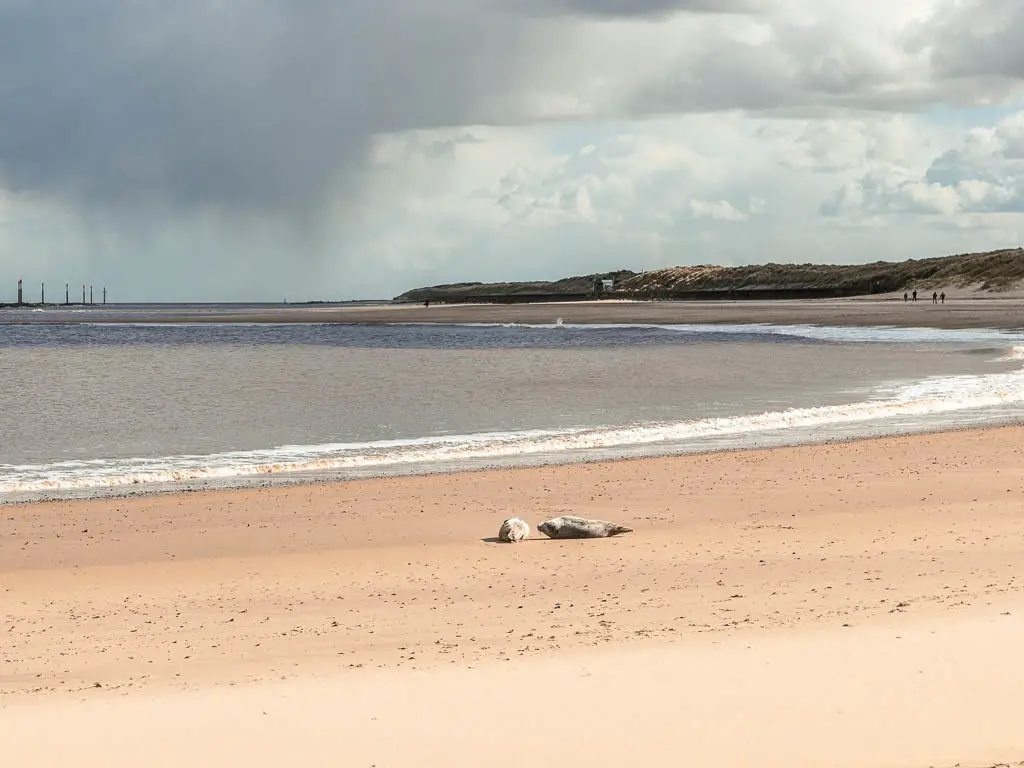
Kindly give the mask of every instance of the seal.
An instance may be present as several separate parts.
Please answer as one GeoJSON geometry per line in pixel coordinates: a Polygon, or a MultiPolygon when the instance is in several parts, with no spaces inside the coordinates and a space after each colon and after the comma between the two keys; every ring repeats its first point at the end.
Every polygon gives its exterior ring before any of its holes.
{"type": "Polygon", "coordinates": [[[514,543],[521,541],[529,536],[529,527],[526,522],[518,518],[513,517],[503,521],[500,527],[498,535],[499,542],[514,543]]]}
{"type": "Polygon", "coordinates": [[[594,520],[573,516],[561,516],[543,522],[538,525],[536,529],[551,539],[594,538],[602,538],[614,536],[634,531],[632,528],[601,520],[594,520]]]}

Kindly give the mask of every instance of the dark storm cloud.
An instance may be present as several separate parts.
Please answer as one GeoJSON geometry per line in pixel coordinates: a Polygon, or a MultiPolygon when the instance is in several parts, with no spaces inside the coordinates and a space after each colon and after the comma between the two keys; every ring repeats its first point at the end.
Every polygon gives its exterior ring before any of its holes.
{"type": "Polygon", "coordinates": [[[971,77],[991,77],[1017,80],[1024,79],[1024,46],[1021,42],[1021,30],[1024,26],[1024,4],[1017,0],[972,0],[961,4],[944,6],[911,37],[910,47],[914,50],[928,49],[933,66],[940,77],[958,78],[971,77]]]}
{"type": "MultiPolygon", "coordinates": [[[[769,0],[241,0],[0,0],[0,187],[37,192],[113,208],[134,201],[189,208],[211,207],[229,211],[315,211],[334,193],[358,183],[374,134],[424,127],[531,121],[544,113],[528,108],[535,89],[555,98],[570,95],[575,83],[562,72],[545,70],[553,52],[571,51],[572,24],[549,17],[656,18],[675,12],[750,12],[770,6],[769,0]]],[[[887,87],[890,73],[843,47],[842,31],[782,27],[773,43],[759,46],[718,39],[702,40],[681,51],[679,65],[600,108],[609,117],[729,109],[763,110],[845,106],[905,107],[933,96],[887,87]]],[[[1024,54],[1013,33],[1024,20],[1024,4],[983,0],[932,22],[928,32],[945,40],[932,54],[948,71],[1019,71],[1024,54]],[[984,27],[985,13],[1002,12],[1004,26],[984,27]],[[971,20],[960,45],[955,24],[971,20]]]]}
{"type": "Polygon", "coordinates": [[[277,0],[148,2],[144,0],[0,0],[0,185],[64,196],[100,206],[134,200],[233,210],[317,208],[338,186],[359,177],[373,133],[486,120],[502,113],[502,96],[529,65],[530,46],[523,41],[525,19],[481,13],[476,0],[277,0]]]}
{"type": "Polygon", "coordinates": [[[631,93],[628,108],[632,114],[657,114],[741,110],[756,113],[810,117],[825,116],[846,109],[901,111],[925,108],[937,95],[935,83],[899,82],[885,62],[873,57],[845,36],[843,28],[819,25],[809,26],[775,23],[772,41],[761,44],[724,39],[704,39],[686,50],[675,65],[658,78],[631,93]]]}

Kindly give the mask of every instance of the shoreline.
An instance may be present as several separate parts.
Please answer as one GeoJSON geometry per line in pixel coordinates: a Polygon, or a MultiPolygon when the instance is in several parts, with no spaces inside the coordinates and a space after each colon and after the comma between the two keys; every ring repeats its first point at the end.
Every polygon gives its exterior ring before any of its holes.
{"type": "Polygon", "coordinates": [[[395,465],[394,471],[376,471],[370,470],[263,473],[205,480],[171,481],[164,483],[138,483],[54,492],[20,492],[0,495],[0,509],[27,505],[85,501],[141,499],[179,494],[209,493],[311,486],[329,486],[362,481],[409,477],[447,477],[466,473],[513,472],[542,468],[601,465],[657,459],[768,451],[787,448],[839,445],[901,437],[949,434],[1024,426],[1024,416],[1014,416],[968,426],[932,425],[875,434],[816,438],[812,436],[800,437],[786,435],[769,438],[769,444],[756,444],[745,447],[721,446],[686,448],[628,455],[617,455],[609,450],[607,456],[551,455],[535,461],[514,460],[483,462],[425,463],[421,465],[395,465]]]}
{"type": "Polygon", "coordinates": [[[671,301],[629,301],[615,300],[496,305],[490,304],[461,304],[424,306],[417,304],[332,307],[291,306],[261,310],[214,309],[201,313],[176,310],[136,310],[98,309],[94,312],[45,319],[0,317],[0,324],[86,324],[98,322],[96,315],[108,315],[101,322],[115,324],[206,324],[211,323],[308,324],[438,324],[495,323],[550,324],[560,317],[567,324],[694,324],[751,323],[956,329],[981,328],[1018,330],[1024,328],[1024,296],[1016,292],[998,298],[951,295],[945,304],[933,305],[926,301],[905,305],[901,299],[838,299],[671,301]]]}
{"type": "Polygon", "coordinates": [[[1024,584],[1019,577],[1024,534],[1024,426],[1011,426],[782,448],[252,490],[210,491],[130,499],[51,502],[5,508],[0,564],[8,625],[0,687],[0,730],[7,753],[38,765],[178,764],[229,759],[259,766],[332,754],[355,765],[478,765],[485,749],[487,764],[619,765],[639,748],[648,764],[670,764],[854,766],[988,765],[1024,758],[1014,702],[1024,681],[1015,659],[1024,636],[1024,584]],[[631,526],[635,532],[607,540],[555,541],[536,533],[537,521],[557,514],[583,514],[631,526]],[[533,535],[517,546],[493,543],[499,521],[514,514],[528,520],[533,535]],[[575,734],[594,727],[595,718],[614,732],[597,740],[551,737],[544,725],[558,718],[575,734]]]}

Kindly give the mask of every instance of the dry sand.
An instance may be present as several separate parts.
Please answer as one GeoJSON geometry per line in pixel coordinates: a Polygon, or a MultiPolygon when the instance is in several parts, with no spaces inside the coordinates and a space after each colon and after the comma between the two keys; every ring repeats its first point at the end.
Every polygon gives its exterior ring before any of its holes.
{"type": "Polygon", "coordinates": [[[624,764],[746,766],[982,766],[1024,760],[1024,513],[1024,427],[738,453],[353,482],[341,484],[1,507],[0,582],[4,627],[0,673],[0,735],[5,765],[619,766],[624,764]],[[531,522],[566,512],[630,524],[636,533],[608,540],[493,543],[501,518],[515,514],[531,522]]]}

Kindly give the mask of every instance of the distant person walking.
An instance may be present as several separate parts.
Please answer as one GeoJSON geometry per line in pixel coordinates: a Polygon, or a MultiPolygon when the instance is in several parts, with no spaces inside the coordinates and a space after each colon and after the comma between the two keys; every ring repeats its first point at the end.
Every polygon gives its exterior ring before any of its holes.
{"type": "Polygon", "coordinates": [[[944,290],[940,295],[941,302],[943,305],[946,297],[944,290]]]}
{"type": "Polygon", "coordinates": [[[938,293],[934,291],[932,296],[933,300],[933,304],[937,304],[938,302],[938,293]]]}
{"type": "Polygon", "coordinates": [[[904,304],[905,303],[907,303],[909,297],[907,292],[904,292],[903,297],[904,304]]]}
{"type": "Polygon", "coordinates": [[[912,293],[912,300],[915,304],[917,301],[917,291],[915,288],[912,293]]]}

